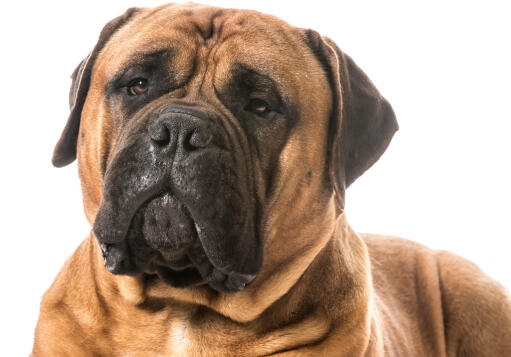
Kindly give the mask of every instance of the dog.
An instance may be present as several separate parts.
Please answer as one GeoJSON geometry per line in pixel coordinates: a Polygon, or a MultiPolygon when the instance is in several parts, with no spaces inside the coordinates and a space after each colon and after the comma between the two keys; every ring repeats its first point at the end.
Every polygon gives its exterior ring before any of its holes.
{"type": "Polygon", "coordinates": [[[61,168],[77,159],[85,212],[92,231],[66,263],[43,298],[31,356],[465,356],[511,356],[511,298],[504,288],[481,272],[475,265],[453,254],[394,237],[356,234],[344,217],[345,190],[384,153],[398,127],[392,107],[355,62],[327,38],[312,30],[296,28],[277,18],[253,11],[228,9],[191,4],[169,4],[153,9],[130,9],[105,25],[93,50],[73,72],[70,96],[71,114],[54,151],[53,164],[61,168]]]}

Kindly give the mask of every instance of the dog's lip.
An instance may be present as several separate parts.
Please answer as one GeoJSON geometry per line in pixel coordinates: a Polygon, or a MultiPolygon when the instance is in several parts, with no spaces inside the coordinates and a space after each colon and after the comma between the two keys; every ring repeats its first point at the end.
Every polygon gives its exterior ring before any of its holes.
{"type": "Polygon", "coordinates": [[[167,266],[171,269],[175,271],[180,271],[184,270],[188,268],[194,267],[194,265],[189,258],[185,255],[180,259],[166,263],[165,266],[167,266]]]}
{"type": "MultiPolygon", "coordinates": [[[[200,228],[195,220],[191,227],[196,232],[189,232],[195,236],[190,245],[183,246],[176,250],[169,250],[153,247],[153,253],[149,259],[138,260],[136,254],[119,259],[119,264],[107,264],[115,259],[109,258],[104,247],[111,245],[121,245],[128,240],[133,227],[138,222],[136,218],[139,212],[141,213],[145,206],[162,195],[173,195],[171,187],[167,186],[162,189],[161,184],[156,187],[146,189],[145,199],[141,200],[140,196],[135,204],[130,204],[131,210],[122,215],[128,222],[126,230],[113,232],[114,227],[103,223],[112,221],[111,212],[106,211],[107,217],[102,217],[101,221],[95,220],[94,233],[98,239],[105,257],[105,266],[111,273],[116,274],[136,275],[141,273],[156,274],[164,281],[176,287],[189,287],[207,284],[212,288],[220,292],[236,292],[242,290],[255,279],[256,274],[245,274],[238,272],[230,265],[217,266],[204,245],[204,243],[200,238],[200,228]],[[117,239],[109,239],[111,233],[117,239]]],[[[134,229],[142,234],[142,230],[136,228],[134,229]]],[[[186,203],[181,202],[187,210],[186,203]]],[[[191,214],[190,219],[194,219],[191,214]]]]}
{"type": "Polygon", "coordinates": [[[170,189],[170,184],[168,168],[158,164],[153,152],[140,147],[146,140],[138,140],[140,135],[133,133],[127,140],[107,169],[104,176],[103,196],[93,224],[93,232],[101,243],[116,243],[125,240],[130,226],[136,213],[143,205],[170,189]],[[132,152],[138,153],[139,157],[132,157],[132,152]],[[142,160],[147,160],[148,164],[140,165],[142,160]]]}
{"type": "Polygon", "coordinates": [[[156,257],[150,261],[143,264],[145,267],[138,271],[134,268],[141,265],[132,263],[126,256],[119,264],[114,264],[108,263],[112,260],[109,256],[115,250],[105,244],[100,243],[100,247],[105,259],[105,268],[113,274],[120,274],[133,276],[143,272],[152,275],[156,274],[161,279],[165,282],[177,287],[193,287],[207,284],[216,291],[221,292],[234,293],[242,290],[250,284],[255,278],[256,274],[242,274],[230,271],[228,267],[220,269],[214,267],[207,257],[204,257],[198,265],[188,254],[174,261],[162,261],[163,256],[156,257]]]}
{"type": "Polygon", "coordinates": [[[123,215],[125,216],[120,219],[127,222],[123,225],[124,229],[112,229],[109,225],[105,225],[103,222],[99,223],[98,219],[99,211],[94,222],[93,229],[94,234],[100,243],[105,243],[109,244],[121,242],[127,239],[128,232],[133,223],[134,218],[137,212],[147,203],[158,197],[162,193],[158,193],[150,196],[144,200],[133,206],[133,208],[123,215]]]}
{"type": "MultiPolygon", "coordinates": [[[[216,291],[231,293],[241,291],[255,279],[256,275],[237,273],[233,271],[231,266],[215,267],[205,251],[198,236],[192,245],[173,251],[163,251],[155,250],[149,261],[139,261],[136,256],[130,257],[123,257],[120,264],[108,264],[113,259],[108,254],[122,254],[116,246],[125,242],[128,236],[129,229],[123,241],[114,244],[99,242],[105,261],[105,268],[114,274],[135,275],[142,273],[156,275],[165,282],[176,287],[193,287],[207,284],[216,291]]],[[[138,207],[137,212],[147,203],[154,199],[170,192],[164,192],[150,198],[138,207]]],[[[130,221],[130,230],[135,222],[136,212],[130,221]]]]}
{"type": "Polygon", "coordinates": [[[186,267],[179,270],[172,269],[168,266],[158,265],[151,265],[151,267],[144,272],[151,275],[157,275],[161,280],[176,287],[195,287],[203,285],[208,285],[215,290],[222,293],[233,293],[238,292],[244,289],[255,279],[255,275],[231,273],[232,274],[225,274],[216,268],[212,268],[210,273],[205,279],[195,266],[186,267]]]}
{"type": "Polygon", "coordinates": [[[198,270],[192,267],[186,268],[180,271],[174,270],[166,266],[158,265],[153,268],[151,272],[157,275],[160,279],[169,284],[176,287],[190,287],[203,285],[207,283],[202,277],[198,271],[198,270]]]}
{"type": "Polygon", "coordinates": [[[250,284],[255,278],[256,274],[244,274],[233,272],[229,266],[223,267],[215,267],[202,249],[199,239],[195,244],[187,250],[187,253],[178,260],[172,261],[152,261],[146,272],[158,275],[164,281],[176,285],[185,284],[183,276],[187,277],[186,286],[197,286],[207,284],[214,289],[220,292],[225,292],[234,293],[242,290],[250,284]]]}

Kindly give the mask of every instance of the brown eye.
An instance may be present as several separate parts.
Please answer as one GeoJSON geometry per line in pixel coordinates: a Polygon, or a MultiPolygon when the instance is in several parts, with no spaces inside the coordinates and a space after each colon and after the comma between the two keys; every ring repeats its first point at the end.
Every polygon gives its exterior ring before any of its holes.
{"type": "Polygon", "coordinates": [[[128,94],[134,96],[146,93],[148,89],[147,79],[139,78],[134,80],[127,86],[127,88],[128,94]]]}
{"type": "Polygon", "coordinates": [[[257,99],[252,99],[246,107],[245,110],[253,113],[257,115],[262,116],[270,112],[271,111],[268,105],[265,101],[255,98],[257,99]]]}

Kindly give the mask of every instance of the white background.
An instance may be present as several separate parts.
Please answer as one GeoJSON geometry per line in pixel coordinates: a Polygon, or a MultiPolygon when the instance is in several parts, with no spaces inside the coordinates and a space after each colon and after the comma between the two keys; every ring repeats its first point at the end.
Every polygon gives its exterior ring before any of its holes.
{"type": "MultiPolygon", "coordinates": [[[[511,289],[510,168],[511,140],[511,27],[506,2],[404,1],[312,1],[287,3],[280,1],[238,1],[204,1],[226,7],[252,8],[276,15],[299,27],[313,28],[330,37],[359,64],[393,105],[401,128],[381,160],[348,190],[346,212],[352,225],[357,231],[390,234],[414,240],[434,248],[450,250],[475,262],[488,274],[511,289]]],[[[77,64],[92,48],[103,25],[130,6],[152,6],[162,3],[153,1],[89,1],[75,2],[12,2],[2,7],[0,70],[1,236],[0,265],[0,356],[25,356],[29,354],[41,296],[67,258],[89,231],[82,209],[76,163],[62,169],[53,168],[50,163],[52,151],[68,116],[69,76],[77,64]]]]}

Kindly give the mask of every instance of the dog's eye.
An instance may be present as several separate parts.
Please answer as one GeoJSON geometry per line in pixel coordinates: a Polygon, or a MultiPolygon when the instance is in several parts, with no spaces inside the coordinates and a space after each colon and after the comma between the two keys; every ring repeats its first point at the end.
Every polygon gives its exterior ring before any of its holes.
{"type": "Polygon", "coordinates": [[[253,98],[245,108],[245,110],[253,113],[260,116],[263,116],[267,114],[271,111],[268,104],[263,100],[256,98],[254,100],[253,98]]]}
{"type": "Polygon", "coordinates": [[[142,78],[137,78],[129,83],[127,87],[127,91],[129,95],[134,96],[146,93],[148,89],[148,84],[146,79],[142,78]]]}

